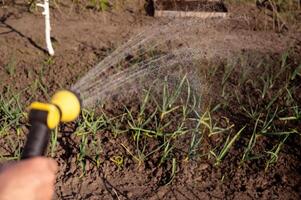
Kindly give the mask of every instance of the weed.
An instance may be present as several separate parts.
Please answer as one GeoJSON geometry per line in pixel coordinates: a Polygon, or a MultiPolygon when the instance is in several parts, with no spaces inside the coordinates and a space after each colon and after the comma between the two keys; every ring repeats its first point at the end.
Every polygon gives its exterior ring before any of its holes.
{"type": "MultiPolygon", "coordinates": [[[[24,113],[20,103],[20,99],[19,95],[13,95],[12,97],[8,97],[4,94],[0,94],[0,139],[3,139],[5,145],[2,147],[0,149],[4,148],[8,154],[4,155],[0,154],[0,159],[11,160],[16,160],[20,158],[21,147],[23,146],[23,133],[22,129],[24,124],[23,123],[25,117],[25,113],[24,113]]],[[[12,92],[8,89],[7,93],[9,94],[12,92]]]]}
{"type": "Polygon", "coordinates": [[[12,129],[16,131],[17,129],[21,127],[22,124],[21,121],[25,114],[22,109],[20,102],[20,96],[18,95],[14,95],[10,98],[5,97],[3,94],[0,94],[0,114],[1,118],[0,123],[0,135],[7,134],[4,132],[8,129],[12,129]]]}
{"type": "Polygon", "coordinates": [[[108,0],[90,0],[91,7],[90,5],[89,7],[96,9],[98,11],[104,11],[109,10],[107,9],[111,6],[110,5],[108,0]]]}
{"type": "Polygon", "coordinates": [[[120,170],[122,168],[124,161],[123,156],[114,156],[110,158],[111,161],[116,164],[116,165],[120,170]]]}

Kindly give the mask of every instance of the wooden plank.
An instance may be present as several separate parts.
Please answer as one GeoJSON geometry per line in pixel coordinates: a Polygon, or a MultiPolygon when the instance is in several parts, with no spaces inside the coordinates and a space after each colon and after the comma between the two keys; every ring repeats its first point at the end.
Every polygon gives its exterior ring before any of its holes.
{"type": "MultiPolygon", "coordinates": [[[[221,0],[206,0],[209,2],[221,2],[221,0]]],[[[154,0],[154,3],[160,2],[160,0],[154,0]]],[[[196,1],[194,0],[184,0],[187,2],[192,1],[196,1]]]]}
{"type": "Polygon", "coordinates": [[[215,1],[203,0],[205,1],[191,0],[166,0],[164,1],[160,1],[155,3],[155,9],[157,10],[176,11],[181,11],[200,12],[227,12],[227,8],[226,7],[222,2],[214,0],[215,1]]]}
{"type": "Polygon", "coordinates": [[[159,10],[155,10],[155,17],[191,17],[195,17],[204,19],[209,18],[223,18],[227,17],[227,13],[225,12],[201,12],[183,11],[177,11],[159,10]]]}

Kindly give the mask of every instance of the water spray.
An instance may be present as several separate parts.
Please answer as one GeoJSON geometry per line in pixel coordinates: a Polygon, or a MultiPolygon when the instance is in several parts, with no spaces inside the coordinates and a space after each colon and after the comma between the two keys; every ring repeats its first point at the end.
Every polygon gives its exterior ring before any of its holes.
{"type": "Polygon", "coordinates": [[[34,102],[29,106],[30,111],[29,114],[29,119],[30,127],[29,132],[26,143],[21,156],[21,159],[25,159],[34,157],[39,156],[43,156],[46,152],[50,138],[51,130],[57,127],[60,122],[70,122],[75,120],[79,116],[81,108],[81,101],[78,94],[71,91],[65,90],[56,92],[51,99],[50,103],[34,102]]]}
{"type": "MultiPolygon", "coordinates": [[[[60,122],[70,122],[74,120],[78,117],[82,106],[86,108],[92,108],[100,102],[104,103],[116,94],[122,95],[124,91],[129,92],[139,87],[142,92],[144,85],[135,83],[138,79],[142,79],[145,86],[152,84],[157,78],[161,79],[163,84],[163,76],[172,74],[171,72],[176,73],[177,66],[193,66],[192,61],[203,55],[199,48],[195,48],[184,45],[173,48],[166,46],[168,42],[173,41],[173,43],[184,43],[186,34],[185,31],[194,32],[182,27],[198,27],[192,25],[201,24],[194,22],[189,23],[180,21],[176,25],[170,24],[161,26],[153,27],[135,36],[108,56],[92,69],[73,85],[71,86],[71,90],[77,92],[63,91],[59,91],[54,95],[49,103],[34,102],[30,105],[29,122],[31,126],[21,159],[44,155],[47,149],[50,137],[51,130],[57,127],[60,122]],[[112,66],[116,66],[129,55],[144,56],[149,50],[169,48],[169,53],[154,55],[144,60],[133,63],[126,69],[119,71],[108,76],[103,76],[112,66]],[[122,90],[119,88],[128,83],[132,83],[130,87],[122,90]],[[174,32],[178,34],[171,35],[170,32],[174,32]],[[81,94],[80,99],[76,93],[81,94]],[[152,77],[144,79],[148,75],[152,77]]],[[[200,84],[197,77],[196,79],[193,73],[189,73],[189,82],[193,83],[194,77],[197,81],[193,88],[198,88],[200,84]]]]}

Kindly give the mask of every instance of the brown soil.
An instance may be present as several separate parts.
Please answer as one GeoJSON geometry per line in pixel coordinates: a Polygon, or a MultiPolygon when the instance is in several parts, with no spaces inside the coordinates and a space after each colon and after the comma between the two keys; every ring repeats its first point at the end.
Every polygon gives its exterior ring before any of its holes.
{"type": "MultiPolygon", "coordinates": [[[[177,175],[171,184],[165,185],[170,177],[171,165],[158,167],[155,162],[148,162],[143,165],[138,165],[130,156],[125,158],[124,166],[119,168],[109,159],[113,156],[129,154],[120,144],[130,143],[129,138],[125,136],[114,138],[110,132],[101,133],[100,138],[103,151],[101,155],[102,162],[98,168],[93,161],[88,161],[86,168],[87,172],[83,177],[81,170],[76,167],[76,156],[78,152],[78,139],[69,134],[77,125],[71,124],[61,128],[62,133],[59,137],[59,148],[55,158],[59,164],[59,169],[56,187],[56,199],[208,199],[301,199],[301,173],[300,136],[290,138],[280,154],[278,162],[268,171],[264,171],[265,163],[258,161],[240,165],[240,156],[243,149],[237,145],[230,153],[225,161],[219,166],[215,166],[212,160],[202,157],[192,161],[180,161],[180,166],[177,170],[177,175]]],[[[145,16],[130,9],[117,12],[97,12],[90,10],[63,6],[52,10],[53,41],[56,54],[52,59],[45,52],[43,25],[43,17],[36,13],[30,13],[22,6],[13,7],[4,5],[0,10],[0,91],[3,92],[10,88],[16,93],[22,92],[24,105],[33,99],[46,99],[49,94],[61,87],[68,87],[113,50],[128,39],[135,33],[151,25],[168,23],[169,19],[158,19],[145,16]],[[37,80],[49,91],[37,90],[35,95],[31,93],[37,80]],[[10,64],[14,69],[12,74],[7,68],[10,64]]],[[[248,52],[280,54],[292,46],[300,54],[300,39],[301,34],[293,30],[282,33],[276,33],[258,19],[262,14],[252,6],[230,6],[230,18],[215,25],[215,21],[207,21],[211,28],[202,32],[200,42],[204,42],[207,51],[205,58],[231,59],[228,50],[232,55],[248,52]],[[215,42],[205,42],[206,40],[215,42]]],[[[114,102],[111,107],[116,107],[114,102]]],[[[263,146],[267,141],[262,141],[263,146]]]]}

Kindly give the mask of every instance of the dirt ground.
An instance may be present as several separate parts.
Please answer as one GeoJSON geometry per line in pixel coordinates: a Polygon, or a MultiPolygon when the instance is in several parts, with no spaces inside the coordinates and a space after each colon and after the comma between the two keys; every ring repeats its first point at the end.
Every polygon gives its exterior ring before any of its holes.
{"type": "MultiPolygon", "coordinates": [[[[166,171],[170,170],[170,166],[158,168],[152,162],[139,167],[133,160],[126,160],[126,168],[120,169],[110,161],[109,156],[121,153],[127,153],[121,148],[115,148],[114,144],[122,143],[126,138],[112,138],[108,132],[101,136],[103,147],[103,162],[98,169],[91,163],[87,162],[87,174],[83,177],[75,165],[77,146],[71,135],[63,134],[59,137],[59,149],[55,157],[59,164],[59,171],[56,186],[56,199],[203,199],[301,199],[301,173],[300,137],[291,138],[281,153],[278,162],[267,172],[263,171],[264,163],[256,162],[240,165],[238,155],[242,150],[235,148],[220,166],[215,166],[213,162],[207,159],[200,159],[189,162],[182,161],[173,182],[165,186],[166,171]]],[[[33,97],[28,88],[34,87],[36,80],[48,88],[47,94],[51,94],[59,88],[65,88],[70,86],[103,58],[135,34],[146,28],[159,24],[167,24],[174,19],[156,18],[145,16],[143,12],[130,8],[121,11],[99,12],[87,9],[79,9],[75,7],[60,7],[52,10],[52,35],[54,43],[55,55],[52,59],[45,53],[44,34],[44,19],[38,12],[30,13],[22,5],[14,7],[6,6],[0,7],[0,91],[5,92],[9,88],[17,93],[23,91],[22,101],[25,105],[33,99],[46,99],[47,95],[42,91],[38,91],[33,97]],[[13,69],[7,69],[10,64],[13,69]]],[[[211,60],[216,58],[228,60],[231,55],[254,51],[258,54],[280,54],[289,48],[293,48],[301,54],[301,34],[295,26],[283,32],[276,32],[260,20],[262,14],[255,6],[235,5],[227,5],[230,15],[229,19],[219,20],[207,20],[208,28],[195,35],[207,51],[205,59],[211,60]]],[[[68,132],[68,126],[61,129],[68,132]]]]}

